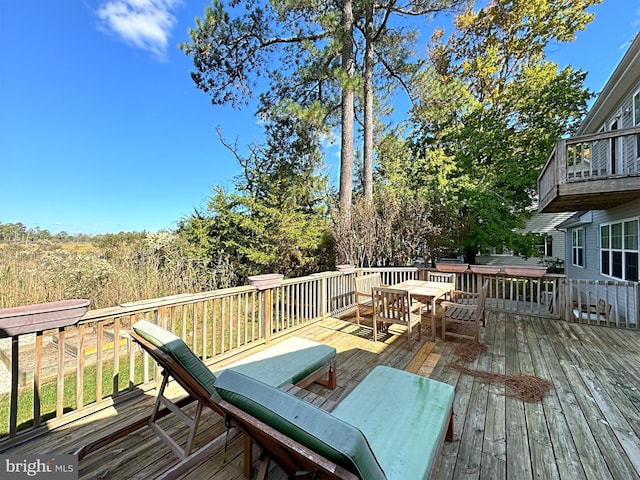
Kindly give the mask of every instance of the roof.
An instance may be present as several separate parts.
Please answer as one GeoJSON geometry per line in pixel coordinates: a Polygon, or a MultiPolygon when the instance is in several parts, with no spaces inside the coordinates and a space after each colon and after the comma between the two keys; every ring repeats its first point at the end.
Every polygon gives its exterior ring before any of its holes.
{"type": "Polygon", "coordinates": [[[625,97],[629,95],[640,77],[640,34],[637,33],[627,51],[617,66],[602,90],[576,133],[577,136],[598,132],[604,123],[614,115],[614,111],[625,97]]]}
{"type": "Polygon", "coordinates": [[[529,232],[543,234],[553,232],[556,228],[559,225],[572,216],[576,212],[560,212],[556,213],[535,213],[527,222],[525,229],[517,229],[516,231],[520,233],[529,232]]]}

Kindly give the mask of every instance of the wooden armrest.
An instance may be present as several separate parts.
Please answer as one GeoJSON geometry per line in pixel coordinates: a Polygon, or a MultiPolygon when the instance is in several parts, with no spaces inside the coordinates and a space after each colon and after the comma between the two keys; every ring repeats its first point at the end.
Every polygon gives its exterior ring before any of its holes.
{"type": "Polygon", "coordinates": [[[451,293],[455,296],[475,297],[479,297],[480,294],[478,293],[471,292],[459,290],[455,290],[451,293]]]}
{"type": "Polygon", "coordinates": [[[477,305],[463,304],[448,301],[444,301],[440,304],[444,309],[449,308],[455,307],[456,308],[468,310],[475,310],[477,307],[477,305]]]}
{"type": "Polygon", "coordinates": [[[413,302],[410,307],[410,311],[413,312],[417,310],[420,310],[424,305],[423,303],[419,302],[413,302]]]}

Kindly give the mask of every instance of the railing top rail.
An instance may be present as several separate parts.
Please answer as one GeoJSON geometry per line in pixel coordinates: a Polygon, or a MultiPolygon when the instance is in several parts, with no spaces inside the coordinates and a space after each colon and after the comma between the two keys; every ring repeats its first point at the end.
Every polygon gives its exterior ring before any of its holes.
{"type": "Polygon", "coordinates": [[[423,269],[419,267],[361,267],[357,269],[363,272],[373,271],[371,272],[382,271],[391,271],[406,272],[410,272],[417,271],[423,269]]]}
{"type": "Polygon", "coordinates": [[[283,279],[282,285],[287,285],[312,281],[317,281],[318,279],[325,278],[343,276],[344,274],[338,271],[328,271],[326,272],[322,272],[300,277],[291,278],[287,279],[283,279]]]}
{"type": "Polygon", "coordinates": [[[624,129],[612,130],[585,135],[572,137],[565,139],[567,146],[572,145],[594,141],[640,134],[640,126],[624,129]]]}
{"type": "Polygon", "coordinates": [[[162,307],[167,307],[184,305],[208,300],[257,291],[256,287],[252,286],[235,287],[191,294],[181,294],[165,297],[121,304],[117,306],[91,310],[81,318],[80,323],[94,321],[110,317],[124,316],[156,309],[162,307]]]}

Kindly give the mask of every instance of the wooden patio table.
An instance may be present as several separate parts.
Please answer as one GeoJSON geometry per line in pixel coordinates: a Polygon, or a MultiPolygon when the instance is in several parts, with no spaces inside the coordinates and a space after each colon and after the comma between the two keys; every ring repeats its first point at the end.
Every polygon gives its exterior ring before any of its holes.
{"type": "Polygon", "coordinates": [[[408,291],[411,298],[424,303],[431,302],[431,325],[432,339],[435,340],[436,336],[436,331],[435,312],[437,300],[443,298],[448,293],[452,292],[455,288],[455,283],[414,280],[411,279],[392,285],[391,288],[402,289],[408,291]]]}

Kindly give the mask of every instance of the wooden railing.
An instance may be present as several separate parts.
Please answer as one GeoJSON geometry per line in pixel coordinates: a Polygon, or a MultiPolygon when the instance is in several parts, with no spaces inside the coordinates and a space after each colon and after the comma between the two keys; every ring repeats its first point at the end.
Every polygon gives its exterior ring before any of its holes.
{"type": "Polygon", "coordinates": [[[585,324],[603,325],[628,329],[638,329],[640,310],[640,284],[636,282],[589,280],[565,279],[565,296],[563,318],[572,321],[585,324]]]}
{"type": "Polygon", "coordinates": [[[555,189],[557,185],[594,179],[618,178],[633,175],[640,175],[640,162],[638,158],[638,150],[640,146],[640,127],[634,127],[629,129],[608,131],[600,133],[562,139],[557,142],[538,179],[538,193],[541,201],[555,189]]]}
{"type": "Polygon", "coordinates": [[[353,306],[353,274],[346,275],[339,272],[327,272],[305,277],[285,280],[277,287],[264,290],[249,286],[135,302],[104,309],[89,311],[76,325],[1,339],[0,351],[13,374],[1,394],[8,398],[0,402],[0,446],[17,442],[144,392],[158,384],[162,377],[157,366],[131,342],[128,331],[136,321],[143,318],[153,321],[183,338],[194,352],[210,365],[253,347],[263,344],[327,316],[337,314],[353,306]]]}
{"type": "MultiPolygon", "coordinates": [[[[427,270],[418,268],[366,268],[352,273],[326,272],[283,281],[279,286],[262,290],[249,286],[135,302],[88,312],[76,325],[1,339],[0,349],[13,374],[0,402],[0,449],[117,403],[155,387],[161,379],[158,367],[130,339],[128,332],[136,320],[144,318],[154,322],[182,337],[194,352],[210,365],[286,334],[329,316],[341,314],[354,308],[354,276],[371,271],[380,272],[383,284],[392,285],[408,279],[425,279],[427,270]]],[[[613,308],[606,325],[637,329],[639,296],[638,284],[621,285],[610,282],[591,284],[569,282],[561,275],[547,275],[541,278],[514,277],[503,274],[481,276],[468,271],[456,275],[456,289],[477,292],[486,277],[490,282],[487,309],[526,315],[583,321],[570,316],[572,303],[578,298],[579,305],[592,303],[604,297],[613,308]]]]}

